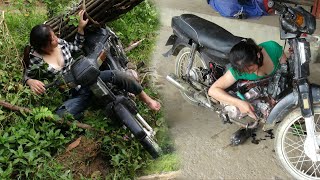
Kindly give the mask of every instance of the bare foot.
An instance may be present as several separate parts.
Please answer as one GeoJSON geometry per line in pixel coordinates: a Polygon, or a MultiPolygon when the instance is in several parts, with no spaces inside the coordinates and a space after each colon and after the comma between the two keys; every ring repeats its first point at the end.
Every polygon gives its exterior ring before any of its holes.
{"type": "Polygon", "coordinates": [[[161,104],[157,101],[152,99],[151,101],[150,99],[150,101],[146,103],[149,107],[150,109],[155,111],[159,111],[161,107],[161,104]]]}
{"type": "Polygon", "coordinates": [[[157,101],[153,99],[149,96],[143,91],[137,96],[142,100],[142,101],[148,105],[150,109],[156,111],[160,110],[161,106],[161,104],[157,101]]]}

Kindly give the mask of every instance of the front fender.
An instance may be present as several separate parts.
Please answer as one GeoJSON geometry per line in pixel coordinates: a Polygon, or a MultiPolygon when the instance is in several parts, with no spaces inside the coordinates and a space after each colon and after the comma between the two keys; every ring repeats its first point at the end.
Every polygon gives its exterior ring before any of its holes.
{"type": "MultiPolygon", "coordinates": [[[[282,99],[283,100],[280,100],[272,110],[266,121],[266,123],[264,129],[265,130],[272,129],[272,128],[275,124],[277,122],[281,121],[281,119],[288,115],[291,111],[293,109],[297,107],[299,102],[299,97],[296,91],[293,91],[282,99]]],[[[315,84],[311,84],[310,86],[313,99],[313,104],[320,103],[320,86],[315,84]]]]}

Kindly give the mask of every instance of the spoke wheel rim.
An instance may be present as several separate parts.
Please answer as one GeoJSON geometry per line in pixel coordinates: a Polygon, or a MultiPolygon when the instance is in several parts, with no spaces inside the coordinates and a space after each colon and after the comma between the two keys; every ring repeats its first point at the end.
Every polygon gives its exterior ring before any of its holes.
{"type": "MultiPolygon", "coordinates": [[[[282,137],[281,138],[281,152],[283,157],[287,164],[295,173],[304,178],[313,179],[320,179],[320,161],[312,162],[310,158],[306,154],[304,148],[304,143],[307,136],[303,117],[301,115],[292,120],[290,124],[286,127],[282,137]]],[[[316,132],[320,132],[320,114],[315,112],[314,116],[315,126],[316,132]]]]}
{"type": "MultiPolygon", "coordinates": [[[[176,75],[180,78],[182,78],[186,73],[187,68],[191,51],[190,51],[191,49],[189,47],[189,51],[186,51],[181,55],[177,61],[176,70],[176,75]]],[[[207,67],[204,61],[199,57],[199,53],[197,52],[196,52],[194,61],[193,66],[193,67],[190,72],[192,72],[189,74],[191,74],[199,69],[199,67],[203,67],[203,68],[207,69],[207,67]]],[[[190,94],[180,91],[183,96],[193,103],[197,103],[197,99],[196,101],[190,94]]]]}

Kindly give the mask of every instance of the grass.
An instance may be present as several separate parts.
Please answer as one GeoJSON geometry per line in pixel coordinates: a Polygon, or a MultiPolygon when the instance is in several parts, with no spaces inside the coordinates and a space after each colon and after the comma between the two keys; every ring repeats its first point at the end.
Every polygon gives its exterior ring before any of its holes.
{"type": "Polygon", "coordinates": [[[179,170],[180,165],[179,158],[177,154],[167,154],[150,163],[148,167],[147,168],[143,170],[143,173],[148,175],[153,174],[158,174],[166,172],[176,171],[179,170]]]}
{"type": "Polygon", "coordinates": [[[5,19],[7,23],[11,35],[14,39],[17,49],[21,52],[26,44],[28,43],[29,39],[29,35],[31,28],[38,24],[42,24],[47,19],[46,12],[44,7],[37,8],[37,10],[33,9],[31,9],[27,11],[13,9],[13,7],[9,7],[11,8],[7,10],[5,14],[5,19]]]}
{"type": "MultiPolygon", "coordinates": [[[[22,69],[20,61],[23,48],[28,42],[29,33],[32,27],[43,22],[47,19],[47,11],[32,4],[41,5],[39,1],[29,1],[17,0],[13,7],[9,7],[5,15],[6,22],[15,44],[4,35],[0,39],[0,77],[0,99],[5,100],[19,106],[27,106],[33,110],[32,114],[16,113],[0,107],[0,179],[14,178],[57,179],[70,179],[74,177],[73,171],[55,160],[64,150],[65,146],[81,135],[96,140],[101,146],[101,154],[111,167],[107,178],[114,179],[131,179],[141,174],[146,174],[176,170],[178,166],[177,156],[170,153],[174,150],[162,112],[157,113],[151,112],[143,103],[138,102],[139,112],[157,132],[157,136],[160,145],[167,154],[155,161],[151,160],[149,155],[136,140],[132,139],[125,140],[124,137],[130,137],[130,133],[113,121],[105,118],[102,111],[95,107],[89,109],[86,113],[85,123],[89,124],[96,128],[104,130],[105,134],[79,129],[74,126],[57,125],[52,118],[54,109],[62,103],[62,94],[54,90],[43,96],[38,96],[31,93],[29,88],[21,85],[22,69]],[[19,55],[13,54],[14,47],[18,49],[19,55]]],[[[120,35],[125,47],[133,41],[145,39],[140,46],[131,51],[128,55],[131,60],[136,63],[142,61],[148,64],[152,53],[159,26],[158,14],[150,3],[146,1],[116,21],[108,24],[120,35]]],[[[146,92],[155,98],[161,98],[156,91],[146,83],[144,85],[146,92]]],[[[61,6],[50,9],[59,11],[61,6]]],[[[90,161],[82,162],[89,165],[90,161]]],[[[50,5],[50,1],[44,2],[50,5]]]]}

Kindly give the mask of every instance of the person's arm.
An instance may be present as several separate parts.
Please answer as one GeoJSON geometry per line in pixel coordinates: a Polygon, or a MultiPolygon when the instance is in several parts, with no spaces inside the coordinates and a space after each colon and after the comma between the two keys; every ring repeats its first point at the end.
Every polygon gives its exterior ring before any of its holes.
{"type": "Polygon", "coordinates": [[[86,11],[82,10],[79,13],[79,22],[76,35],[75,34],[75,38],[73,42],[68,42],[62,39],[59,39],[60,41],[66,45],[69,50],[69,51],[73,52],[77,52],[77,51],[81,50],[84,40],[85,40],[84,35],[84,29],[87,24],[89,20],[88,19],[86,20],[83,19],[84,13],[86,11]]]}
{"type": "Polygon", "coordinates": [[[43,82],[36,79],[29,78],[26,82],[26,83],[34,93],[39,94],[39,95],[44,93],[46,91],[45,86],[43,82]]]}
{"type": "Polygon", "coordinates": [[[287,63],[287,58],[285,53],[283,52],[281,57],[280,60],[280,64],[283,64],[287,63]]]}
{"type": "Polygon", "coordinates": [[[78,28],[78,32],[80,35],[84,35],[84,29],[87,24],[89,20],[89,19],[84,20],[84,15],[85,11],[83,10],[82,9],[79,13],[79,21],[78,28]]]}
{"type": "Polygon", "coordinates": [[[231,105],[238,107],[241,112],[242,113],[246,113],[251,117],[255,119],[256,119],[253,106],[249,103],[240,99],[234,97],[227,93],[225,90],[236,82],[236,79],[235,79],[229,69],[225,74],[216,81],[214,83],[210,88],[208,92],[209,96],[210,96],[219,101],[231,105]]]}
{"type": "Polygon", "coordinates": [[[31,71],[32,71],[31,68],[34,70],[41,67],[37,66],[37,64],[39,64],[39,61],[41,61],[41,58],[37,57],[34,57],[30,59],[30,63],[28,67],[26,69],[24,73],[24,78],[23,76],[24,82],[24,84],[27,84],[34,93],[38,94],[42,94],[46,91],[44,83],[36,79],[35,78],[32,74],[31,71]]]}

